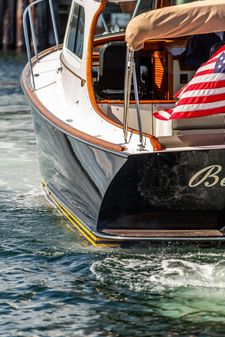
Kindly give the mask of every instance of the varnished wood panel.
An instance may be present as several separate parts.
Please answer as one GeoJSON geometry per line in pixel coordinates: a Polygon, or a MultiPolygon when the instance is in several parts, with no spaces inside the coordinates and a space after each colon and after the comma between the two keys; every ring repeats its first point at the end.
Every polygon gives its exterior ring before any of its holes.
{"type": "Polygon", "coordinates": [[[222,237],[223,233],[218,230],[139,230],[119,229],[106,229],[103,231],[105,234],[116,235],[121,235],[131,237],[172,237],[170,238],[177,237],[187,237],[185,238],[192,237],[222,237]]]}

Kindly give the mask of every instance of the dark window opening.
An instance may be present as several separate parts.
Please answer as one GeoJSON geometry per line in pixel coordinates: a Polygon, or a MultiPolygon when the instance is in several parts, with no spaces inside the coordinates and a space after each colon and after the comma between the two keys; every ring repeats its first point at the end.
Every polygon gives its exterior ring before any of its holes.
{"type": "Polygon", "coordinates": [[[84,8],[78,4],[74,4],[73,14],[70,23],[68,37],[67,44],[67,48],[77,56],[82,59],[83,50],[84,32],[85,19],[85,15],[84,8]]]}

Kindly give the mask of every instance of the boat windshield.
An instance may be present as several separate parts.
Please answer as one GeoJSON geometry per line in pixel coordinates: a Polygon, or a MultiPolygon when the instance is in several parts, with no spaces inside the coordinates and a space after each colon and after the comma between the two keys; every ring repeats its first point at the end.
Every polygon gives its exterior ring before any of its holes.
{"type": "Polygon", "coordinates": [[[197,0],[138,0],[126,1],[108,1],[104,11],[99,18],[96,29],[95,34],[96,38],[102,35],[108,35],[117,33],[124,32],[129,21],[135,16],[148,11],[158,8],[168,6],[179,5],[195,1],[197,0]]]}
{"type": "Polygon", "coordinates": [[[155,8],[155,0],[137,0],[133,1],[123,1],[116,3],[112,2],[108,2],[106,6],[104,11],[99,18],[97,25],[97,30],[96,28],[95,36],[105,35],[117,33],[124,32],[128,23],[132,18],[132,17],[155,8]]]}

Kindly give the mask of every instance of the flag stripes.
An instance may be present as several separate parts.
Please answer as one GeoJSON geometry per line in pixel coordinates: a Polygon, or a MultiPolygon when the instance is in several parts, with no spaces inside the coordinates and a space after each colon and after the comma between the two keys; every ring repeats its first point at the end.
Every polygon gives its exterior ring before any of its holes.
{"type": "Polygon", "coordinates": [[[157,111],[153,113],[156,118],[163,120],[186,118],[192,118],[216,114],[225,112],[225,46],[223,46],[205,63],[198,69],[191,81],[181,88],[175,96],[178,100],[176,103],[174,108],[165,110],[157,111]]]}

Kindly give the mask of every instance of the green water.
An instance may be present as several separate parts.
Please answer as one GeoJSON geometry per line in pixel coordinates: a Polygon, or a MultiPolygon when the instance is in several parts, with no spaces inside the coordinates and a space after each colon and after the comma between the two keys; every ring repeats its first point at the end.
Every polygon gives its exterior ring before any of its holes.
{"type": "Polygon", "coordinates": [[[137,336],[170,337],[174,336],[191,337],[225,336],[225,247],[203,247],[187,245],[162,245],[132,248],[128,250],[116,249],[98,249],[88,246],[82,238],[68,227],[65,221],[46,200],[41,190],[34,132],[29,107],[20,89],[19,78],[25,59],[14,55],[2,55],[0,59],[0,239],[0,336],[64,337],[73,336],[126,336],[130,337],[137,336]]]}

